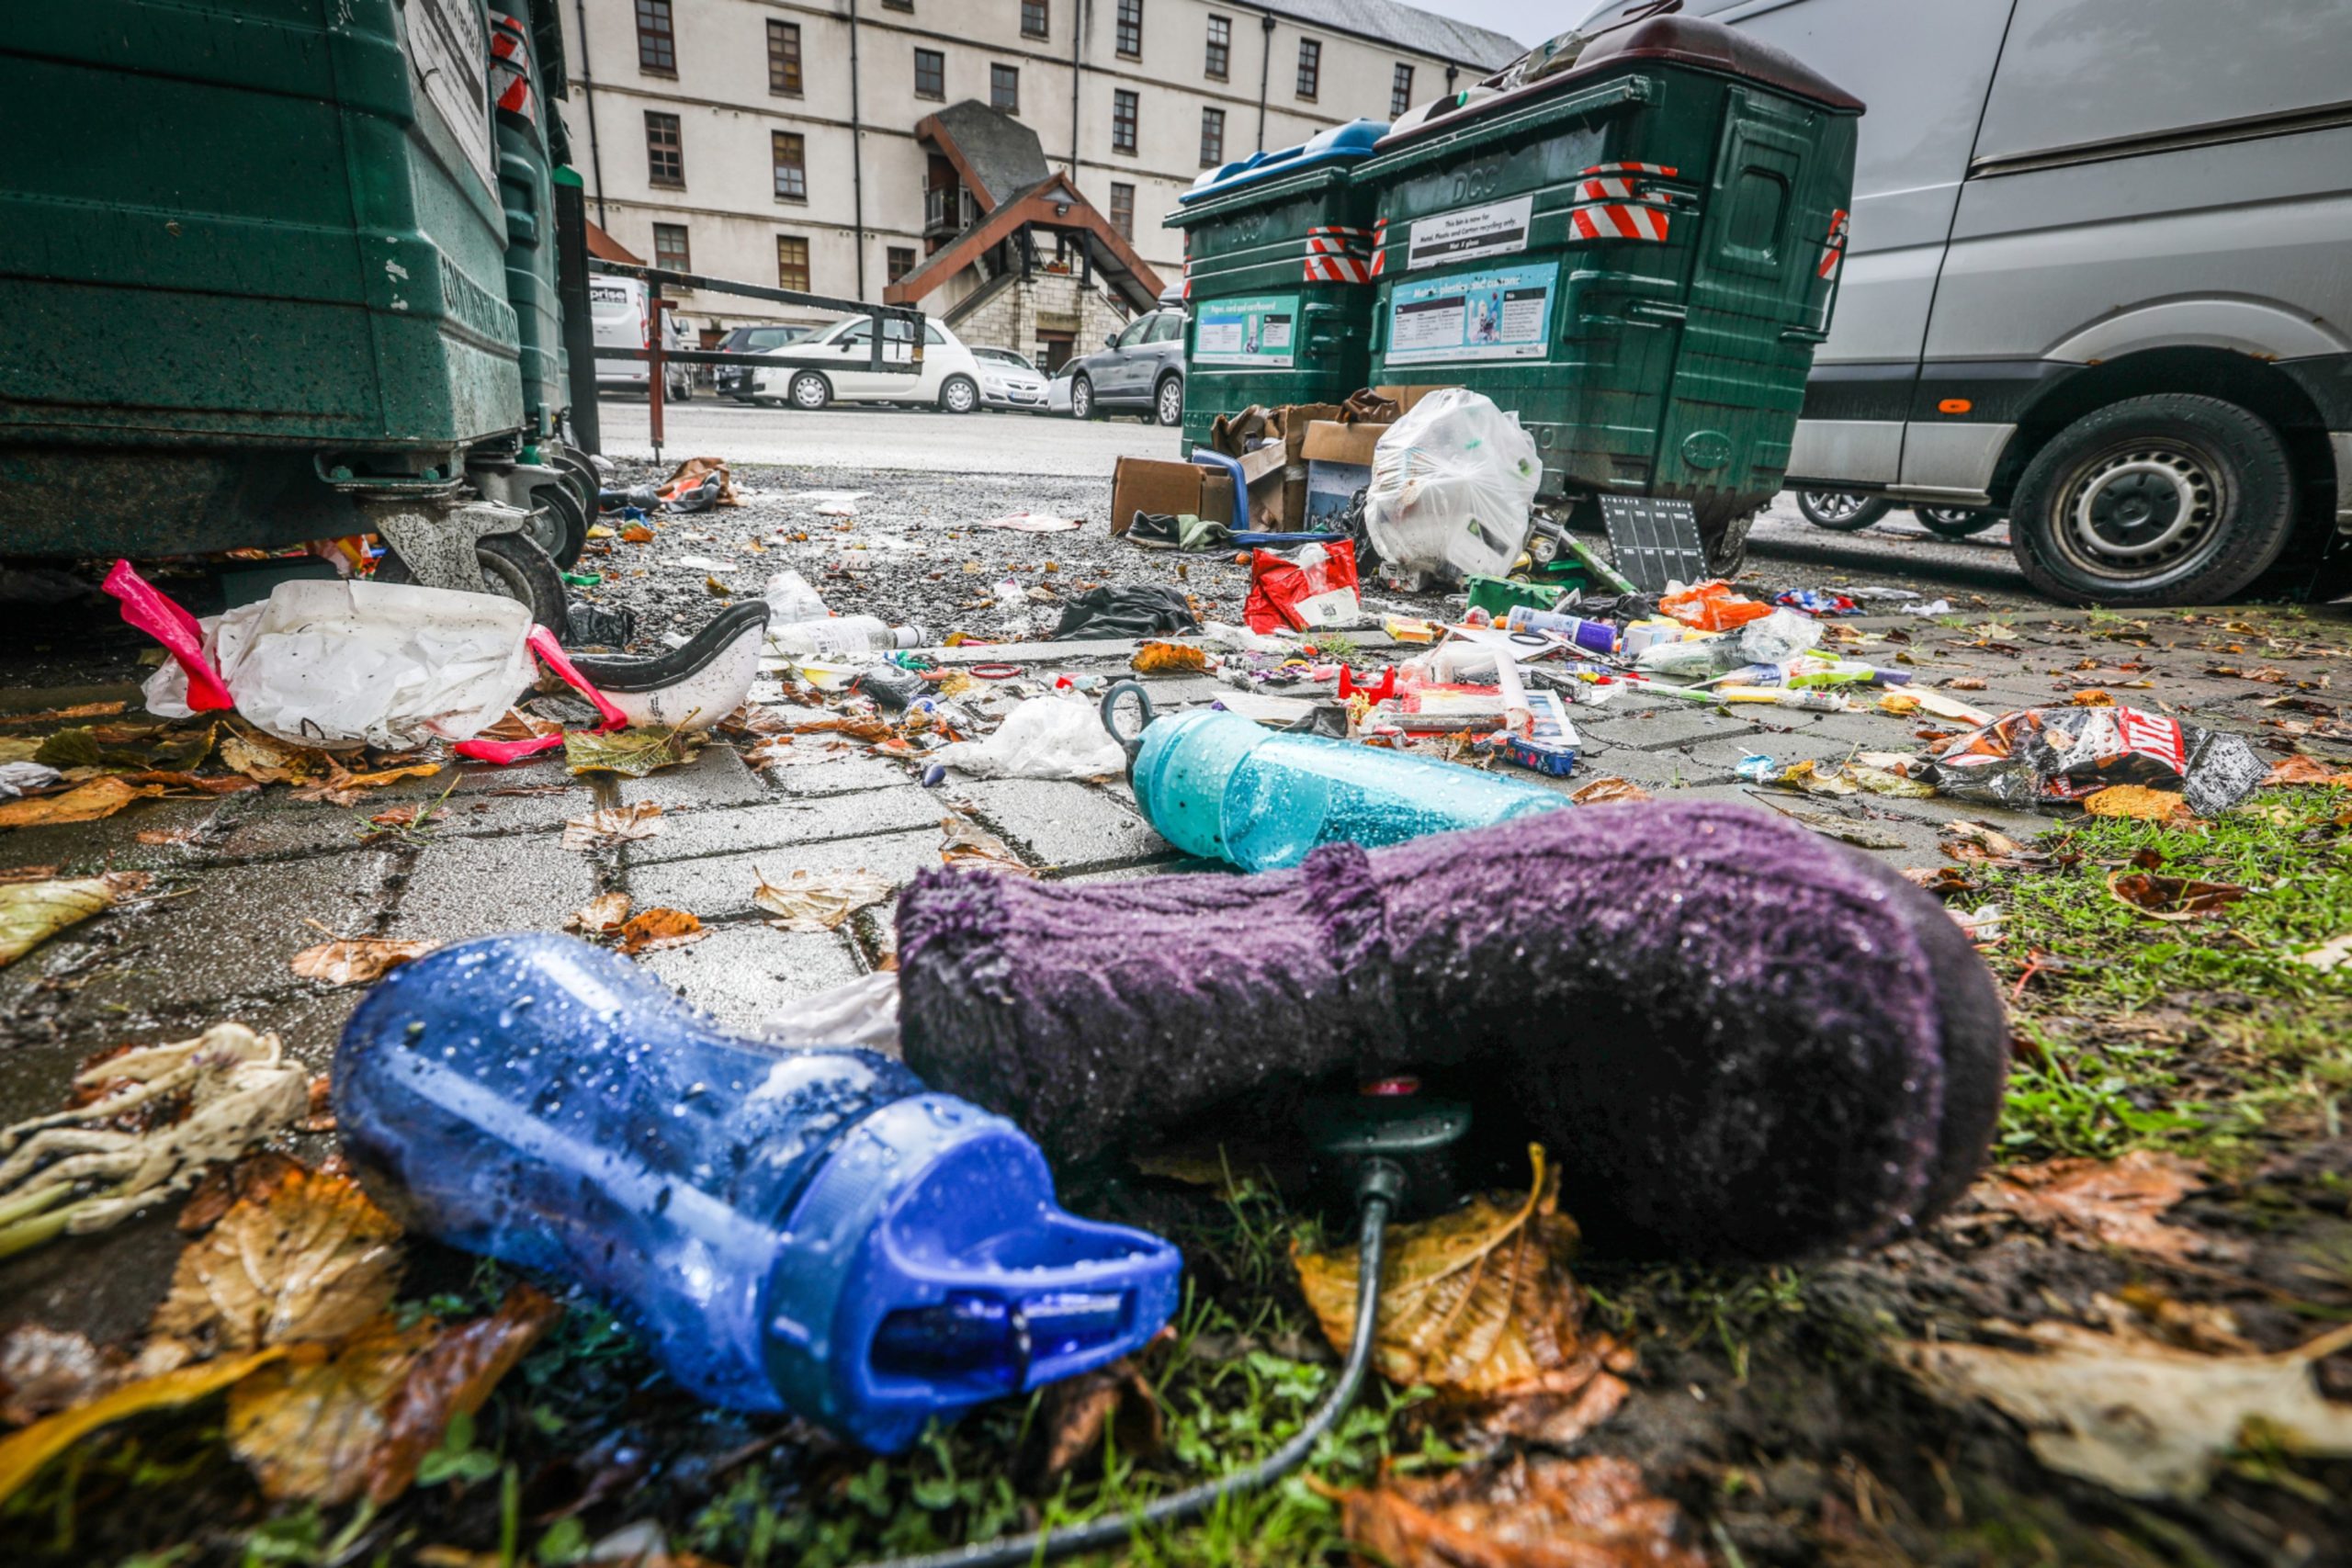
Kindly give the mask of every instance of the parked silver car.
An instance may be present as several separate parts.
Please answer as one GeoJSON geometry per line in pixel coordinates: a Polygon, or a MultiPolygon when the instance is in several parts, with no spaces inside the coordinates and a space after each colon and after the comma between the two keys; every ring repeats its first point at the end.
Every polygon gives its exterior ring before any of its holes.
{"type": "Polygon", "coordinates": [[[981,404],[985,409],[1044,412],[1046,400],[1046,378],[1028,358],[1012,350],[990,346],[972,345],[971,352],[978,365],[981,404]]]}
{"type": "Polygon", "coordinates": [[[1163,426],[1182,423],[1185,358],[1185,310],[1180,306],[1159,309],[1136,319],[1123,331],[1106,337],[1104,350],[1076,360],[1071,367],[1071,413],[1084,421],[1109,412],[1143,412],[1163,426]]]}

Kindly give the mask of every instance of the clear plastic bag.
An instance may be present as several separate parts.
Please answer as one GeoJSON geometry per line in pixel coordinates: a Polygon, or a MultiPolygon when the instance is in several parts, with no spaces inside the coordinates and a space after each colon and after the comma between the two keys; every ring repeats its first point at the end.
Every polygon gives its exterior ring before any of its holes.
{"type": "Polygon", "coordinates": [[[1426,396],[1390,427],[1375,446],[1365,511],[1366,530],[1385,566],[1403,575],[1505,575],[1524,547],[1532,525],[1531,511],[1544,471],[1534,440],[1483,394],[1450,387],[1426,396]]]}
{"type": "Polygon", "coordinates": [[[1094,704],[1069,697],[1039,696],[1022,702],[1010,712],[995,732],[981,740],[955,743],[933,754],[935,761],[979,778],[1100,779],[1125,773],[1126,751],[1105,728],[1094,704]]]}

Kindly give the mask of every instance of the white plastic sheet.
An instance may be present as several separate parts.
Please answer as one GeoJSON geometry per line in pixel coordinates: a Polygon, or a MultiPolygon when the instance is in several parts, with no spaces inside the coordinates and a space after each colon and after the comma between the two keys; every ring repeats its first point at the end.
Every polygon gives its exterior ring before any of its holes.
{"type": "MultiPolygon", "coordinates": [[[[533,681],[526,642],[532,625],[526,606],[499,596],[368,581],[300,581],[279,585],[268,599],[203,621],[206,650],[245,720],[279,739],[314,747],[407,749],[435,739],[469,739],[500,718],[526,691],[533,681]]],[[[164,717],[188,716],[186,673],[168,662],[144,686],[148,708],[164,717]]]]}
{"type": "Polygon", "coordinates": [[[980,778],[1097,779],[1125,773],[1125,750],[1103,727],[1096,705],[1084,700],[1059,696],[1040,696],[1025,700],[1014,707],[992,734],[979,740],[956,743],[933,754],[937,761],[980,778]]]}
{"type": "Polygon", "coordinates": [[[1402,574],[1505,575],[1524,547],[1531,527],[1531,509],[1543,477],[1534,439],[1482,393],[1450,387],[1426,396],[1390,427],[1375,446],[1365,511],[1366,530],[1385,568],[1402,574]]]}

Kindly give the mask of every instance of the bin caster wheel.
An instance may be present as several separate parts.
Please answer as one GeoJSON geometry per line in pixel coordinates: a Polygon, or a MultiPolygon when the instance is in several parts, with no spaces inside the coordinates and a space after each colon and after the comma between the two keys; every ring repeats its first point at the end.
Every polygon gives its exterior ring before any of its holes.
{"type": "Polygon", "coordinates": [[[564,473],[575,496],[579,500],[583,515],[594,517],[597,512],[599,496],[603,486],[598,471],[586,457],[571,447],[559,446],[552,450],[551,465],[564,473]]]}
{"type": "MultiPolygon", "coordinates": [[[[521,602],[529,611],[535,623],[548,627],[560,642],[568,629],[564,582],[553,559],[534,541],[520,534],[485,535],[476,541],[476,556],[481,578],[481,591],[521,602]]],[[[394,584],[412,584],[416,581],[408,565],[389,550],[376,568],[376,581],[394,584]]]]}
{"type": "Polygon", "coordinates": [[[589,520],[570,483],[540,485],[530,491],[533,520],[527,531],[532,540],[547,551],[560,570],[570,570],[579,559],[584,548],[589,520]]]}
{"type": "Polygon", "coordinates": [[[1730,581],[1745,567],[1748,536],[1759,508],[1756,503],[1744,501],[1720,503],[1700,502],[1694,509],[1707,570],[1713,576],[1730,581]]]}

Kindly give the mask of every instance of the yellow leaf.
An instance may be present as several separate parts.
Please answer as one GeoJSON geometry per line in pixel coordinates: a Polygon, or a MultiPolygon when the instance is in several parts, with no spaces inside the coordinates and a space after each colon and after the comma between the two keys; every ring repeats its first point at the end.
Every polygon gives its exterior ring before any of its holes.
{"type": "MultiPolygon", "coordinates": [[[[1433,1220],[1391,1228],[1374,1366],[1393,1382],[1472,1394],[1536,1392],[1557,1383],[1580,1389],[1594,1377],[1588,1348],[1582,1342],[1583,1295],[1566,1268],[1579,1236],[1574,1222],[1557,1212],[1557,1171],[1547,1170],[1542,1147],[1532,1145],[1533,1187],[1523,1201],[1510,1206],[1488,1196],[1433,1220]]],[[[1351,1250],[1294,1256],[1303,1292],[1330,1343],[1344,1351],[1352,1335],[1359,1257],[1351,1250]]]]}
{"type": "Polygon", "coordinates": [[[132,784],[111,775],[91,780],[63,793],[16,800],[0,805],[0,829],[87,821],[109,817],[136,801],[164,794],[161,784],[132,784]]]}
{"type": "Polygon", "coordinates": [[[375,1319],[335,1348],[306,1346],[239,1382],[230,1393],[226,1430],[232,1450],[252,1469],[267,1496],[341,1504],[356,1495],[366,1483],[366,1462],[386,1435],[386,1407],[437,1334],[432,1320],[422,1320],[402,1331],[387,1316],[375,1319]]]}
{"type": "Polygon", "coordinates": [[[2183,794],[2139,785],[2122,784],[2099,790],[2083,798],[2084,811],[2094,817],[2128,818],[2151,821],[2165,821],[2188,815],[2183,794]]]}
{"type": "Polygon", "coordinates": [[[100,877],[0,885],[0,966],[5,966],[58,932],[109,908],[119,897],[143,888],[149,880],[143,873],[120,873],[100,877]]]}
{"type": "Polygon", "coordinates": [[[1920,698],[1908,691],[1887,692],[1878,698],[1877,705],[1882,711],[1897,716],[1908,716],[1918,711],[1921,706],[1920,698]]]}
{"type": "Polygon", "coordinates": [[[1570,798],[1578,806],[1595,806],[1611,803],[1645,801],[1652,798],[1648,792],[1625,778],[1609,775],[1595,779],[1571,792],[1570,798]]]}
{"type": "Polygon", "coordinates": [[[618,951],[628,955],[691,944],[710,934],[692,913],[669,908],[653,908],[628,919],[619,928],[617,942],[618,951]]]}
{"type": "Polygon", "coordinates": [[[1141,674],[1201,671],[1208,668],[1205,651],[1198,647],[1159,640],[1143,642],[1131,659],[1131,668],[1141,674]]]}
{"type": "Polygon", "coordinates": [[[597,896],[565,919],[564,929],[592,937],[615,933],[628,919],[631,906],[630,897],[624,893],[608,893],[597,896]]]}
{"type": "Polygon", "coordinates": [[[289,961],[292,971],[299,976],[337,986],[371,984],[390,970],[435,950],[440,943],[432,941],[362,938],[328,942],[300,951],[289,961]]]}
{"type": "Polygon", "coordinates": [[[805,931],[837,930],[854,911],[888,898],[897,886],[892,879],[861,868],[852,871],[818,873],[803,868],[793,871],[780,883],[770,883],[763,872],[752,899],[757,908],[782,918],[769,923],[780,930],[805,931]]]}
{"type": "Polygon", "coordinates": [[[269,1347],[244,1355],[195,1364],[121,1386],[96,1400],[50,1417],[0,1440],[0,1501],[5,1501],[50,1461],[87,1434],[127,1416],[150,1410],[184,1404],[206,1397],[288,1353],[285,1347],[269,1347]]]}
{"type": "Polygon", "coordinates": [[[183,1250],[169,1291],[151,1326],[157,1335],[214,1343],[232,1351],[297,1341],[332,1339],[358,1330],[390,1305],[400,1269],[400,1227],[346,1177],[294,1167],[277,1182],[235,1202],[212,1231],[183,1250]]]}
{"type": "Polygon", "coordinates": [[[985,869],[1034,877],[1037,873],[1024,863],[1002,840],[968,819],[958,816],[944,818],[942,827],[946,835],[941,848],[942,862],[959,870],[985,869]]]}

